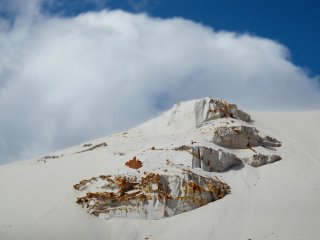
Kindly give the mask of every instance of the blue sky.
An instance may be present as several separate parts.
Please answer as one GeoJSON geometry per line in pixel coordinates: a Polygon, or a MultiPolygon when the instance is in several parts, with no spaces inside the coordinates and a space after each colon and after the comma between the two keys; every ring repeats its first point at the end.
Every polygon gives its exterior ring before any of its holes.
{"type": "Polygon", "coordinates": [[[211,96],[235,103],[243,110],[320,110],[319,34],[317,23],[319,4],[315,1],[242,1],[138,0],[0,0],[0,164],[35,157],[133,127],[159,114],[179,101],[211,96]]]}
{"type": "Polygon", "coordinates": [[[111,0],[105,1],[73,0],[65,1],[57,0],[46,6],[46,11],[57,14],[74,15],[84,12],[101,10],[106,7],[113,9],[122,9],[131,12],[146,12],[152,16],[164,18],[181,17],[195,21],[210,26],[216,30],[236,31],[241,33],[246,32],[258,36],[270,38],[283,44],[289,48],[291,53],[291,60],[298,65],[309,71],[311,75],[318,75],[320,72],[320,33],[319,29],[320,23],[320,1],[316,0],[308,0],[304,1],[298,0],[270,0],[266,1],[248,0],[239,1],[221,0],[139,0],[111,0]]]}

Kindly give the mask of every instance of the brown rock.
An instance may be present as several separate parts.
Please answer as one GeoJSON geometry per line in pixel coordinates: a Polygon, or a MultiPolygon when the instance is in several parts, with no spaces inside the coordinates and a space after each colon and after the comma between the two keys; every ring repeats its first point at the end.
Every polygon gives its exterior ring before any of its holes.
{"type": "Polygon", "coordinates": [[[132,160],[130,160],[124,164],[130,168],[137,169],[141,168],[143,166],[141,161],[134,156],[132,160]]]}

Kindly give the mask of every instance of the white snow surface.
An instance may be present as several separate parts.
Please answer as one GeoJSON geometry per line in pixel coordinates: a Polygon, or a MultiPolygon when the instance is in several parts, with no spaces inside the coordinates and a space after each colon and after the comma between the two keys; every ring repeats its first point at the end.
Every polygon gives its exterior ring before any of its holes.
{"type": "MultiPolygon", "coordinates": [[[[173,148],[183,145],[191,145],[192,140],[199,145],[216,148],[211,141],[211,133],[212,123],[219,126],[225,124],[250,125],[237,119],[233,124],[228,118],[217,119],[196,127],[204,119],[203,114],[194,112],[195,100],[178,104],[160,116],[126,132],[91,141],[92,146],[103,143],[108,144],[89,151],[82,151],[89,148],[80,145],[51,154],[54,158],[42,158],[0,166],[0,239],[78,239],[219,239],[255,240],[262,239],[320,239],[320,126],[320,111],[292,112],[249,112],[254,121],[250,123],[262,133],[276,138],[282,142],[282,146],[276,149],[276,153],[282,157],[281,161],[255,168],[246,165],[242,168],[219,173],[201,172],[207,176],[217,177],[231,187],[231,193],[221,199],[194,210],[159,220],[128,219],[124,218],[101,219],[89,214],[75,202],[80,193],[71,186],[81,180],[104,174],[137,174],[137,170],[126,167],[125,163],[135,155],[144,163],[140,171],[159,172],[167,158],[176,166],[191,167],[191,155],[184,151],[172,151],[173,148]],[[149,150],[154,146],[156,150],[149,150]]],[[[244,157],[251,154],[250,150],[232,150],[219,148],[244,157]]],[[[270,151],[257,146],[256,150],[262,153],[270,151]]]]}

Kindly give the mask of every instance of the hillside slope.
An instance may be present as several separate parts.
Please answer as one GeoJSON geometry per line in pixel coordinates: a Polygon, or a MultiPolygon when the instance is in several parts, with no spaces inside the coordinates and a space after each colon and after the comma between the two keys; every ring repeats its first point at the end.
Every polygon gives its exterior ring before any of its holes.
{"type": "MultiPolygon", "coordinates": [[[[320,112],[250,112],[253,122],[241,120],[232,115],[227,118],[216,118],[207,116],[209,99],[186,102],[176,105],[166,113],[131,130],[60,151],[49,156],[30,161],[0,166],[0,239],[291,239],[320,239],[320,212],[320,149],[319,132],[320,112]],[[130,175],[139,176],[147,172],[182,174],[185,169],[205,177],[217,178],[230,186],[231,192],[221,199],[190,211],[157,220],[145,220],[139,215],[118,218],[100,217],[90,214],[75,201],[84,194],[72,187],[82,180],[103,175],[130,175]],[[229,167],[222,171],[214,171],[210,172],[198,167],[194,168],[194,156],[190,153],[194,146],[217,149],[236,155],[240,159],[246,159],[254,154],[254,151],[266,154],[276,152],[282,159],[276,162],[255,168],[248,163],[229,167]],[[225,148],[212,143],[213,128],[240,124],[244,126],[257,128],[260,133],[268,134],[282,143],[281,147],[269,149],[259,146],[242,149],[225,148]],[[135,156],[144,165],[138,169],[127,168],[126,163],[135,156]],[[186,151],[176,150],[182,146],[189,146],[186,151]],[[194,107],[201,102],[200,108],[194,107]]],[[[147,214],[150,218],[154,218],[155,214],[147,214]]],[[[246,114],[241,117],[246,120],[246,114]]]]}

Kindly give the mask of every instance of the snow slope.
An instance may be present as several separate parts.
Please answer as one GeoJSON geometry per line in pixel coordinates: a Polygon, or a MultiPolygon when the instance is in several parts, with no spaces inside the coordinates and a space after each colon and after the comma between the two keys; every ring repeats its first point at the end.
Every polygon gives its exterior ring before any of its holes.
{"type": "MultiPolygon", "coordinates": [[[[192,156],[184,151],[165,151],[194,141],[201,145],[214,146],[208,142],[210,137],[205,130],[210,130],[210,125],[203,125],[203,134],[195,127],[200,123],[193,117],[195,101],[188,101],[158,117],[127,132],[117,134],[90,142],[91,146],[86,147],[82,145],[59,151],[51,155],[56,157],[41,158],[0,167],[0,239],[291,239],[320,239],[320,149],[319,132],[320,112],[251,112],[251,117],[254,121],[252,125],[260,131],[278,139],[283,143],[276,151],[282,157],[281,161],[255,168],[247,165],[219,173],[204,173],[208,176],[216,176],[231,187],[231,192],[222,199],[193,210],[167,218],[156,220],[117,218],[106,220],[90,215],[82,207],[75,203],[79,194],[72,186],[81,180],[104,174],[137,174],[137,170],[126,168],[125,163],[135,155],[143,162],[145,171],[160,171],[164,161],[169,158],[175,166],[191,167],[192,156]],[[101,143],[107,143],[91,150],[87,150],[101,143]]],[[[253,152],[248,149],[227,151],[246,157],[253,152]]],[[[215,124],[224,124],[227,119],[216,119],[215,124]]],[[[257,147],[256,151],[267,151],[257,147]]],[[[201,115],[202,122],[205,117],[201,115]]]]}

